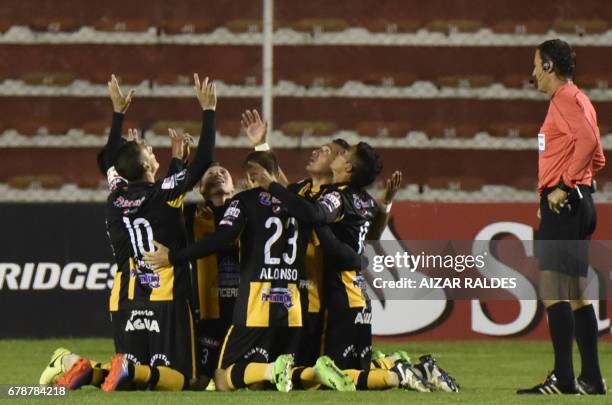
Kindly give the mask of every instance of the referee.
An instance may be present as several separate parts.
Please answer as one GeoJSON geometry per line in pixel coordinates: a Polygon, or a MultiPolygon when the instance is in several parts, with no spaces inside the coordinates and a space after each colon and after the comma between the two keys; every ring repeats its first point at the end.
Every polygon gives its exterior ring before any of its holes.
{"type": "Polygon", "coordinates": [[[547,311],[549,328],[555,356],[554,370],[543,383],[529,389],[518,390],[518,394],[606,394],[606,386],[600,371],[597,344],[598,329],[596,316],[593,305],[584,296],[588,266],[588,244],[596,225],[596,210],[591,195],[594,191],[593,177],[605,164],[595,110],[587,96],[572,81],[575,70],[575,55],[568,43],[558,39],[542,42],[535,51],[533,76],[539,91],[550,96],[548,112],[538,135],[539,162],[538,191],[541,197],[539,210],[540,226],[536,237],[540,270],[540,296],[547,311]],[[581,355],[581,373],[576,381],[572,360],[572,347],[574,335],[581,355]]]}

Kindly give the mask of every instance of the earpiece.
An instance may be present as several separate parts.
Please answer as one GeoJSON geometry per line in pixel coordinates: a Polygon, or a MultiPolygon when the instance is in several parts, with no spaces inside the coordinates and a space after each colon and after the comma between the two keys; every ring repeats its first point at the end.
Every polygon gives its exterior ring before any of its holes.
{"type": "Polygon", "coordinates": [[[544,64],[542,65],[543,69],[545,72],[549,72],[551,68],[552,67],[550,62],[548,61],[542,63],[544,64]]]}

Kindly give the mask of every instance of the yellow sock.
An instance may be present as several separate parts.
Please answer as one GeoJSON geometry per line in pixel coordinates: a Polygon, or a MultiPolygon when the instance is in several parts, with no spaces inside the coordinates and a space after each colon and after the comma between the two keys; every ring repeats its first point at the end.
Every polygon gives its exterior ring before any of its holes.
{"type": "Polygon", "coordinates": [[[379,368],[388,370],[394,367],[395,363],[395,359],[392,357],[385,357],[385,358],[378,360],[380,366],[379,368]]]}
{"type": "Polygon", "coordinates": [[[266,377],[266,372],[269,366],[267,363],[249,363],[246,367],[244,374],[244,382],[247,386],[256,383],[263,382],[268,380],[266,377]]]}
{"type": "Polygon", "coordinates": [[[105,369],[100,366],[92,368],[92,372],[91,385],[96,387],[100,387],[103,383],[107,375],[108,375],[109,369],[105,369]]]}
{"type": "Polygon", "coordinates": [[[185,383],[185,378],[183,374],[178,371],[168,367],[158,366],[157,369],[159,373],[159,378],[156,384],[153,389],[160,391],[180,391],[184,389],[185,383]]]}
{"type": "Polygon", "coordinates": [[[374,389],[372,390],[391,388],[398,386],[398,379],[396,375],[388,370],[379,369],[377,370],[371,370],[367,372],[367,389],[374,389]]]}
{"type": "Polygon", "coordinates": [[[151,368],[146,365],[138,365],[134,364],[134,373],[133,382],[139,386],[145,387],[150,381],[151,379],[151,368]]]}
{"type": "Polygon", "coordinates": [[[377,369],[365,371],[361,370],[341,370],[352,379],[355,385],[358,390],[376,390],[397,387],[399,382],[397,377],[394,373],[389,371],[390,370],[377,369]]]}
{"type": "Polygon", "coordinates": [[[320,386],[314,368],[310,367],[299,367],[292,370],[292,380],[295,388],[301,388],[307,390],[314,390],[320,386]]]}

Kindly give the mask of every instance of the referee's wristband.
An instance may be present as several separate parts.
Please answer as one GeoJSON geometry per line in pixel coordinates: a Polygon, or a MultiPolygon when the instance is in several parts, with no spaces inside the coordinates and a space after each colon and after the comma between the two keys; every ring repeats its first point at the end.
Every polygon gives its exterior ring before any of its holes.
{"type": "Polygon", "coordinates": [[[263,143],[263,144],[256,145],[254,148],[255,151],[269,151],[270,149],[269,145],[267,143],[263,143]]]}

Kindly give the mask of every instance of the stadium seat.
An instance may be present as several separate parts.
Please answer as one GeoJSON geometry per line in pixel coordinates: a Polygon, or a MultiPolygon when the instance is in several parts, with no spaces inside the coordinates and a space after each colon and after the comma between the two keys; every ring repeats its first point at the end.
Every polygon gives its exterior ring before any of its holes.
{"type": "Polygon", "coordinates": [[[227,119],[225,120],[221,120],[217,122],[217,132],[225,136],[232,136],[236,137],[241,136],[241,126],[240,121],[236,120],[231,120],[227,119]]]}
{"type": "Polygon", "coordinates": [[[505,86],[511,88],[517,88],[519,89],[533,87],[533,86],[530,82],[531,79],[530,72],[526,72],[523,74],[512,74],[505,77],[501,79],[501,83],[505,86]]]}
{"type": "Polygon", "coordinates": [[[492,25],[492,30],[497,33],[516,34],[544,34],[552,28],[550,22],[543,20],[502,20],[492,25]]]}
{"type": "Polygon", "coordinates": [[[558,19],[554,21],[553,26],[554,30],[559,33],[570,34],[577,34],[581,35],[588,34],[598,34],[606,32],[609,26],[608,22],[600,19],[586,20],[558,19]]]}
{"type": "Polygon", "coordinates": [[[480,131],[480,125],[475,124],[459,125],[435,123],[436,124],[430,124],[425,126],[425,131],[429,138],[473,138],[476,133],[480,131]]]}
{"type": "Polygon", "coordinates": [[[366,121],[364,122],[360,122],[356,124],[355,129],[358,134],[362,136],[375,137],[405,137],[411,129],[409,124],[405,122],[375,121],[366,121]]]}
{"type": "MultiPolygon", "coordinates": [[[[87,134],[97,135],[102,136],[108,136],[110,129],[110,124],[111,124],[110,120],[98,120],[94,121],[88,121],[81,125],[81,129],[87,134]]],[[[125,128],[129,128],[128,127],[124,125],[125,128]]]]}
{"type": "Polygon", "coordinates": [[[34,176],[32,184],[34,186],[39,186],[45,189],[57,189],[61,188],[65,181],[61,176],[53,174],[43,174],[41,175],[34,176]]]}
{"type": "Polygon", "coordinates": [[[168,19],[163,22],[163,31],[168,34],[190,34],[205,33],[213,31],[216,27],[215,21],[199,17],[197,18],[181,19],[168,19]]]}
{"type": "Polygon", "coordinates": [[[319,135],[329,135],[336,131],[336,124],[328,121],[292,121],[284,123],[280,127],[281,131],[287,135],[295,136],[310,135],[318,136],[319,135]]]}
{"type": "Polygon", "coordinates": [[[147,19],[118,19],[104,17],[98,21],[94,24],[94,28],[99,31],[112,32],[147,32],[149,28],[153,26],[151,21],[147,19]]]}
{"type": "Polygon", "coordinates": [[[426,24],[426,27],[429,31],[447,33],[459,32],[466,33],[472,33],[477,31],[482,28],[482,22],[477,20],[450,20],[436,19],[426,24]]]}
{"type": "Polygon", "coordinates": [[[423,26],[419,20],[405,20],[399,19],[395,20],[387,19],[373,19],[367,18],[359,25],[374,33],[413,33],[423,26]]]}
{"type": "Polygon", "coordinates": [[[440,87],[449,87],[470,88],[474,88],[485,87],[491,85],[494,81],[493,76],[481,75],[454,75],[450,76],[445,76],[441,77],[436,80],[436,84],[440,87]]]}
{"type": "Polygon", "coordinates": [[[302,19],[290,22],[289,27],[296,31],[303,32],[311,32],[315,31],[330,32],[340,32],[349,28],[349,24],[344,19],[338,18],[314,18],[310,19],[302,19]]]}
{"type": "Polygon", "coordinates": [[[534,191],[534,194],[537,187],[537,178],[533,177],[517,177],[516,179],[512,181],[511,186],[519,190],[534,191]]]}
{"type": "Polygon", "coordinates": [[[12,188],[17,189],[25,189],[29,188],[33,181],[33,176],[27,175],[18,175],[20,176],[15,176],[11,177],[7,180],[7,184],[12,188]]]}
{"type": "Polygon", "coordinates": [[[163,135],[168,134],[168,128],[176,129],[177,131],[184,132],[188,133],[194,136],[199,136],[201,128],[201,123],[198,121],[157,121],[151,126],[151,130],[158,135],[163,135]]]}
{"type": "Polygon", "coordinates": [[[409,86],[414,83],[417,79],[416,73],[408,72],[374,72],[366,74],[363,78],[358,79],[362,82],[369,85],[384,86],[409,86]]]}
{"type": "Polygon", "coordinates": [[[67,86],[73,83],[76,78],[74,74],[70,73],[39,72],[34,72],[30,73],[22,74],[21,79],[27,84],[32,85],[63,86],[67,86]]]}
{"type": "Polygon", "coordinates": [[[182,74],[178,74],[175,72],[161,72],[153,78],[154,83],[160,85],[176,85],[193,86],[193,77],[188,75],[182,74]]]}
{"type": "Polygon", "coordinates": [[[54,18],[36,17],[31,20],[32,21],[28,24],[31,29],[35,31],[48,32],[73,32],[79,30],[82,25],[78,20],[71,18],[58,17],[54,18]]]}
{"type": "Polygon", "coordinates": [[[485,129],[493,136],[500,137],[523,138],[536,138],[539,128],[538,124],[504,122],[501,123],[495,123],[490,125],[485,129]]]}
{"type": "Polygon", "coordinates": [[[224,27],[232,32],[239,33],[243,33],[262,32],[262,23],[261,19],[236,19],[224,23],[224,27]]]}

